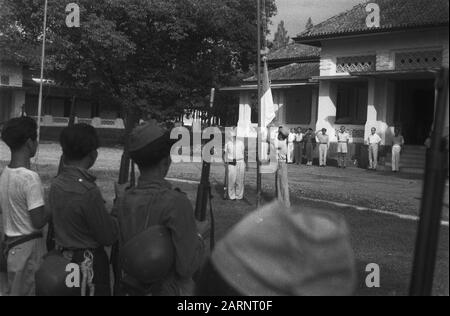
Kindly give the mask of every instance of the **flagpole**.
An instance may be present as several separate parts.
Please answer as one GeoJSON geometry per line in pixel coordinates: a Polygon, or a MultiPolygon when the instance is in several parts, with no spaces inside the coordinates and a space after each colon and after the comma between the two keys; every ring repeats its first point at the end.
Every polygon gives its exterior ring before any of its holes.
{"type": "MultiPolygon", "coordinates": [[[[42,110],[43,88],[44,73],[45,59],[45,54],[46,36],[47,14],[48,0],[45,0],[44,11],[43,32],[43,39],[41,57],[40,81],[39,94],[38,104],[37,123],[38,127],[37,134],[37,140],[39,144],[40,138],[41,122],[42,110]]],[[[38,156],[36,154],[36,161],[38,156]]]]}
{"type": "Polygon", "coordinates": [[[257,0],[257,62],[257,78],[258,100],[258,118],[257,141],[256,151],[257,169],[257,206],[259,209],[261,202],[261,186],[262,182],[260,168],[261,170],[260,151],[261,134],[262,120],[262,116],[261,87],[261,0],[257,0]]]}

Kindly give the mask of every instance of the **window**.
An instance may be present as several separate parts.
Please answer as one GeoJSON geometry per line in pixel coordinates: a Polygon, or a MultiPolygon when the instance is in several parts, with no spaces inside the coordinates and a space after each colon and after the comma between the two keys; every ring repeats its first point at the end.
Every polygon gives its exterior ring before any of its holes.
{"type": "Polygon", "coordinates": [[[10,83],[10,77],[7,75],[1,75],[0,78],[0,84],[3,85],[9,85],[10,83]]]}
{"type": "Polygon", "coordinates": [[[374,54],[369,56],[344,57],[338,57],[336,63],[336,68],[337,66],[336,72],[339,73],[366,72],[375,71],[376,65],[376,57],[374,54]]]}
{"type": "Polygon", "coordinates": [[[349,124],[362,125],[366,123],[367,119],[368,91],[368,82],[352,82],[350,83],[341,83],[338,85],[337,106],[337,112],[336,123],[341,124],[349,124]]]}
{"type": "Polygon", "coordinates": [[[302,87],[300,88],[292,89],[286,91],[286,124],[296,124],[294,125],[306,124],[304,125],[310,124],[311,120],[312,94],[312,87],[302,87]]]}
{"type": "Polygon", "coordinates": [[[422,69],[433,68],[438,68],[442,66],[443,60],[443,55],[442,51],[420,51],[416,52],[409,52],[397,53],[395,59],[396,65],[396,69],[399,70],[422,69]]]}

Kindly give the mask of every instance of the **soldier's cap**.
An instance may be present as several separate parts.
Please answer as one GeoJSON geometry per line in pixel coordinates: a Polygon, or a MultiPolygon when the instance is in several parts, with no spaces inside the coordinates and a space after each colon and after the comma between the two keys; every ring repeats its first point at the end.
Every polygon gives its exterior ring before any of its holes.
{"type": "Polygon", "coordinates": [[[133,129],[129,137],[129,151],[134,152],[139,150],[143,148],[152,143],[158,139],[166,135],[168,131],[160,126],[158,124],[156,120],[149,120],[151,121],[145,122],[133,129]]]}
{"type": "Polygon", "coordinates": [[[340,296],[353,294],[356,283],[355,263],[354,256],[346,223],[341,216],[327,211],[304,208],[300,210],[285,207],[279,202],[274,202],[250,214],[232,229],[217,245],[212,255],[212,262],[220,276],[241,295],[252,296],[340,296]]]}
{"type": "Polygon", "coordinates": [[[280,132],[283,136],[288,137],[290,133],[290,131],[287,127],[283,126],[280,127],[280,132]]]}

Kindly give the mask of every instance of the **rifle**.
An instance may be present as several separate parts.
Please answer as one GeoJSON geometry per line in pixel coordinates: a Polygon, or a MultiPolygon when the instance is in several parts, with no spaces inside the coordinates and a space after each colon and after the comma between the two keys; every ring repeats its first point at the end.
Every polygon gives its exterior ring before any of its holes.
{"type": "Polygon", "coordinates": [[[421,207],[421,213],[416,243],[414,261],[410,291],[410,296],[431,296],[432,293],[437,251],[439,238],[446,179],[447,179],[449,169],[448,160],[448,138],[445,137],[446,120],[448,117],[448,111],[449,68],[442,68],[438,74],[435,85],[436,91],[435,109],[436,109],[434,124],[431,139],[431,147],[427,152],[426,172],[424,178],[423,197],[421,207]]]}
{"type": "MultiPolygon", "coordinates": [[[[195,216],[198,221],[203,222],[206,220],[206,214],[209,201],[210,211],[211,228],[210,237],[210,247],[212,251],[215,245],[215,227],[214,216],[212,206],[212,200],[211,185],[209,180],[210,174],[210,170],[211,164],[203,159],[201,179],[199,186],[198,185],[195,213],[195,216]]],[[[211,90],[210,105],[211,110],[214,104],[215,93],[215,89],[213,87],[211,90]]],[[[211,119],[207,121],[211,124],[211,119]]]]}
{"type": "MultiPolygon", "coordinates": [[[[54,250],[56,246],[54,226],[52,221],[50,218],[48,225],[48,231],[46,240],[47,250],[50,251],[54,250]]],[[[75,122],[76,111],[75,110],[76,102],[76,98],[77,97],[73,96],[71,101],[69,118],[68,127],[70,127],[74,126],[75,122]]],[[[57,175],[58,176],[61,172],[64,166],[64,159],[63,155],[61,155],[58,168],[57,175]]]]}
{"type": "MultiPolygon", "coordinates": [[[[76,110],[75,112],[76,101],[76,97],[74,96],[73,95],[70,107],[70,111],[69,118],[68,127],[70,127],[74,126],[75,122],[76,110]]],[[[61,155],[58,170],[58,175],[60,174],[64,166],[63,157],[63,155],[61,155]]]]}

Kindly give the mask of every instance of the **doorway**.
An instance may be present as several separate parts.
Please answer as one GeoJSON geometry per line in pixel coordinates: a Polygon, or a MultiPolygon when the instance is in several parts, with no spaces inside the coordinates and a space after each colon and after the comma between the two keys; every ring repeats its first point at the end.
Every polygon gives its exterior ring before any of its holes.
{"type": "Polygon", "coordinates": [[[0,125],[10,119],[11,111],[12,99],[12,95],[11,91],[5,90],[0,90],[0,125]]]}
{"type": "Polygon", "coordinates": [[[434,119],[434,106],[435,92],[433,79],[422,79],[420,80],[404,80],[396,82],[396,95],[395,118],[396,125],[401,127],[406,144],[411,145],[423,145],[431,130],[434,119]]]}

